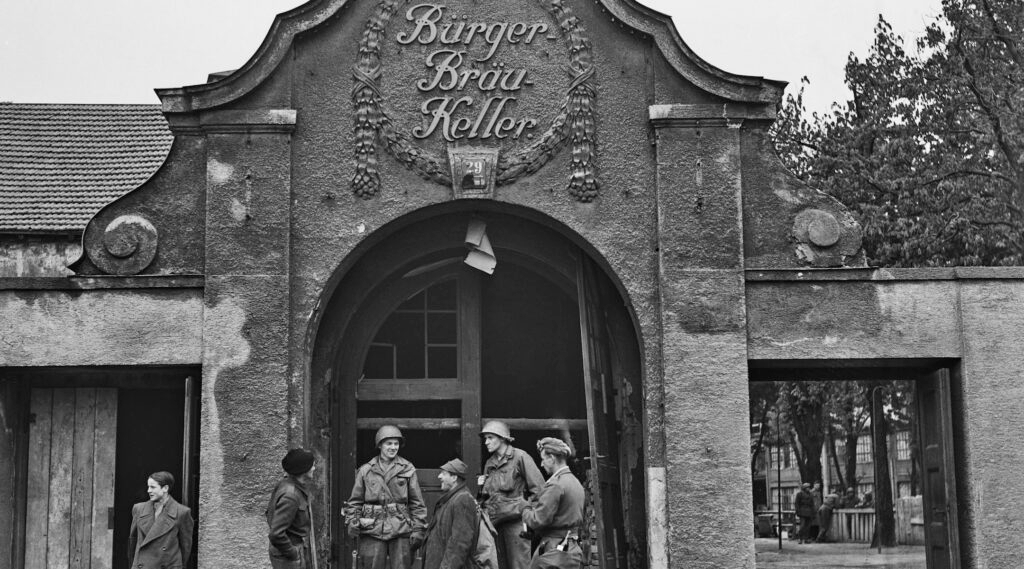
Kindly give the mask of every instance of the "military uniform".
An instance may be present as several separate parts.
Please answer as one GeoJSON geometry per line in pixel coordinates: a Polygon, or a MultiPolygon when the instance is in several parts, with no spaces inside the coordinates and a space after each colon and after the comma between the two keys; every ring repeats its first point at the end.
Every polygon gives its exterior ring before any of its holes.
{"type": "Polygon", "coordinates": [[[496,541],[500,569],[527,569],[530,561],[530,543],[519,535],[521,531],[521,512],[526,502],[525,495],[538,496],[544,483],[544,479],[534,461],[525,451],[508,445],[504,452],[497,451],[491,455],[485,463],[484,472],[486,477],[481,493],[486,497],[483,504],[498,533],[496,541]]]}
{"type": "Polygon", "coordinates": [[[536,497],[522,511],[522,521],[541,538],[530,565],[531,569],[555,568],[562,569],[577,569],[581,566],[583,558],[578,541],[578,531],[583,522],[585,498],[584,488],[567,466],[563,466],[550,477],[536,497]]]}
{"type": "Polygon", "coordinates": [[[426,526],[427,513],[415,468],[408,460],[397,455],[388,465],[377,456],[358,469],[351,497],[346,504],[345,518],[349,534],[358,538],[359,569],[409,569],[411,565],[410,537],[415,536],[421,540],[426,526]]]}

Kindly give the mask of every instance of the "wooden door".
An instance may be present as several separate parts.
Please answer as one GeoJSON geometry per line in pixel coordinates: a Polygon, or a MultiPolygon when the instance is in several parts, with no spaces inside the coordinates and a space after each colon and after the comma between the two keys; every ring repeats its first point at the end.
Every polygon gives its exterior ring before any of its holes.
{"type": "Polygon", "coordinates": [[[25,569],[108,569],[112,566],[117,399],[117,389],[97,388],[57,388],[31,390],[26,515],[25,569]]]}
{"type": "Polygon", "coordinates": [[[620,480],[617,445],[618,435],[615,417],[615,400],[608,340],[602,301],[597,282],[596,266],[582,253],[577,264],[577,286],[582,346],[590,460],[589,491],[592,504],[594,535],[589,538],[596,546],[596,554],[584,561],[604,569],[626,568],[625,548],[618,530],[623,527],[622,490],[620,480]]]}
{"type": "Polygon", "coordinates": [[[922,483],[927,567],[931,569],[959,569],[958,523],[953,452],[949,370],[941,369],[917,381],[917,408],[919,420],[918,425],[923,467],[922,483]]]}

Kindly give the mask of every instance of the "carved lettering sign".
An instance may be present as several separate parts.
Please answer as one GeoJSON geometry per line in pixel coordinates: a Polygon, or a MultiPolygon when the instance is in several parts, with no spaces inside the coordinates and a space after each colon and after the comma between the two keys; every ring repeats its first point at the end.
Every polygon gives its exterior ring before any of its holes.
{"type": "Polygon", "coordinates": [[[503,18],[500,13],[504,4],[457,6],[460,1],[411,3],[406,0],[381,0],[374,16],[366,22],[360,44],[358,63],[353,67],[356,167],[352,182],[354,192],[365,199],[378,194],[380,183],[377,148],[381,145],[396,159],[429,180],[450,186],[453,177],[444,156],[452,145],[471,144],[497,147],[498,153],[492,179],[499,185],[509,184],[540,169],[567,144],[573,144],[568,190],[579,201],[591,201],[597,194],[593,72],[589,44],[579,19],[559,0],[535,0],[544,11],[533,9],[537,18],[503,18]],[[546,60],[554,50],[566,48],[568,52],[569,81],[563,88],[550,68],[567,66],[546,60]],[[393,116],[384,108],[384,101],[407,101],[414,92],[418,98],[413,107],[393,116]],[[402,70],[399,77],[387,77],[388,97],[382,93],[384,53],[391,65],[402,70]],[[419,122],[408,124],[411,108],[418,110],[419,122]],[[537,65],[544,65],[548,72],[535,82],[537,65]]]}
{"type": "Polygon", "coordinates": [[[445,5],[423,3],[409,8],[404,17],[415,25],[413,31],[397,33],[396,40],[401,46],[416,43],[437,48],[427,55],[424,63],[429,75],[415,83],[416,88],[423,93],[441,92],[439,96],[430,97],[422,103],[421,112],[427,119],[424,125],[413,129],[412,136],[422,139],[438,133],[449,142],[465,139],[520,138],[526,130],[535,128],[539,122],[534,118],[508,116],[517,98],[516,93],[532,83],[527,69],[514,67],[503,61],[497,61],[495,56],[502,44],[530,45],[545,38],[548,28],[547,23],[469,22],[466,16],[448,15],[445,5]],[[475,57],[469,54],[469,50],[482,45],[481,56],[475,57]],[[465,92],[474,88],[484,96],[477,97],[465,92]]]}

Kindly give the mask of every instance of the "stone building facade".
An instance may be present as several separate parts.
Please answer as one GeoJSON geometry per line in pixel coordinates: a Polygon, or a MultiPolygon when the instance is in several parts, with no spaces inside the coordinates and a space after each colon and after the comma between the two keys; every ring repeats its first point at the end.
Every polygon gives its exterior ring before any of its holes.
{"type": "Polygon", "coordinates": [[[796,181],[781,165],[765,135],[781,98],[783,83],[722,72],[689,50],[667,18],[631,0],[426,1],[315,0],[277,17],[264,43],[242,68],[207,84],[157,91],[173,142],[156,172],[90,217],[71,269],[24,270],[67,250],[46,232],[9,229],[4,259],[25,259],[0,280],[0,394],[5,425],[0,473],[0,557],[19,568],[92,559],[91,567],[118,567],[125,512],[149,471],[176,468],[182,475],[178,495],[198,512],[197,565],[204,569],[267,567],[263,510],[287,448],[308,445],[322,460],[316,483],[320,566],[349,567],[352,546],[337,520],[355,467],[372,454],[372,430],[389,421],[407,431],[406,455],[429,470],[458,454],[479,469],[478,429],[487,418],[506,419],[525,444],[552,431],[574,440],[594,503],[589,535],[593,565],[652,569],[754,567],[747,382],[800,375],[918,379],[931,485],[929,567],[1014,567],[1022,552],[1020,516],[1007,506],[1022,496],[1019,381],[1024,364],[1016,334],[1024,320],[1024,272],[1014,269],[879,270],[865,267],[859,225],[837,201],[796,181]]]}

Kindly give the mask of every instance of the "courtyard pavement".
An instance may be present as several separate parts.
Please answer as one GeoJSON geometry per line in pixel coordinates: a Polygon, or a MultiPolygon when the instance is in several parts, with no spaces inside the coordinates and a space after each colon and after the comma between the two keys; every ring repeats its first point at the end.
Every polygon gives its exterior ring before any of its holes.
{"type": "Polygon", "coordinates": [[[881,555],[876,548],[869,548],[868,544],[852,543],[821,543],[800,544],[796,541],[783,540],[783,550],[779,551],[777,538],[759,538],[755,540],[757,569],[792,569],[804,568],[823,569],[844,569],[864,567],[873,568],[908,569],[926,569],[925,551],[923,546],[901,546],[894,548],[882,548],[881,555]]]}

